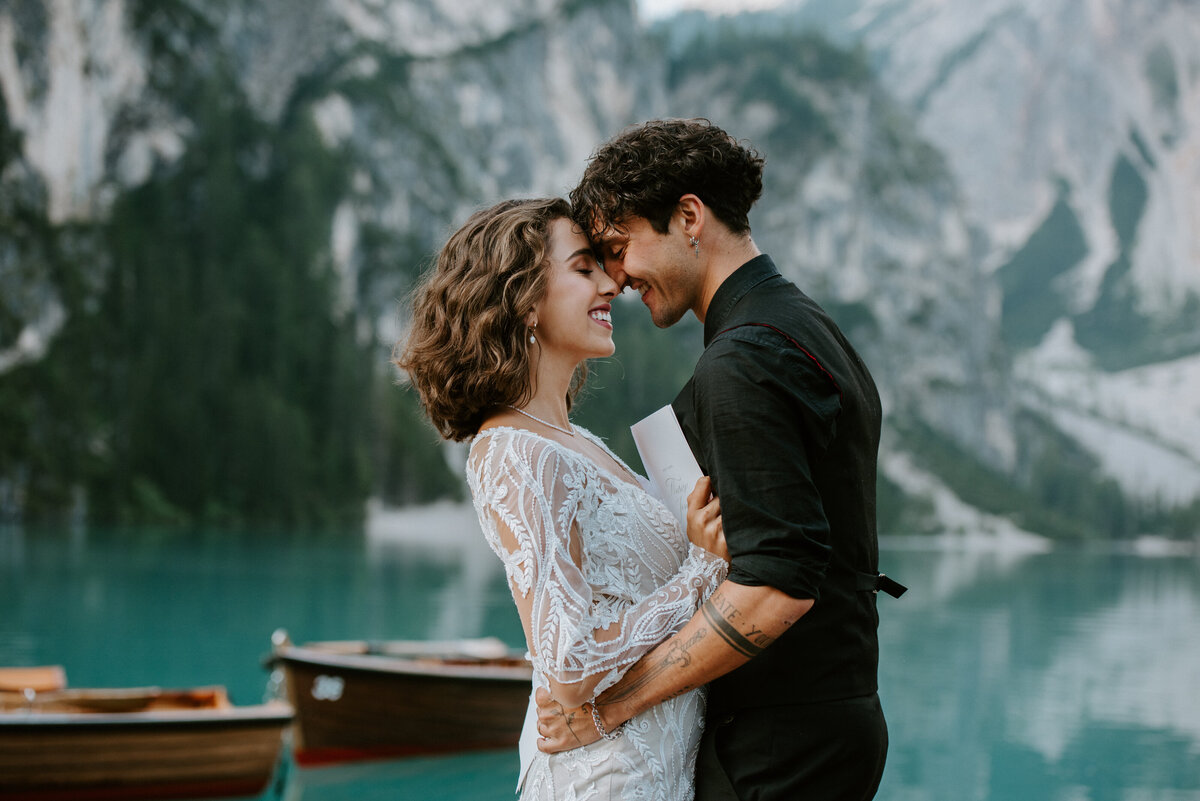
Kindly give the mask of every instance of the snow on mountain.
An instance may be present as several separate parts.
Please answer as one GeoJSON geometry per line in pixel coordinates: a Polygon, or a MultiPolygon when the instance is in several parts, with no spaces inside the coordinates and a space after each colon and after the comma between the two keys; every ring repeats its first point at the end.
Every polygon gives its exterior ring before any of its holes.
{"type": "Polygon", "coordinates": [[[1060,321],[1039,347],[1023,354],[1016,362],[1013,376],[1024,385],[1024,401],[1045,414],[1098,457],[1104,470],[1135,496],[1172,505],[1185,504],[1200,495],[1200,357],[1196,356],[1110,373],[1094,369],[1089,355],[1074,342],[1069,322],[1060,321]]]}
{"type": "Polygon", "coordinates": [[[797,0],[789,8],[836,37],[865,45],[881,82],[914,116],[921,134],[943,154],[962,199],[961,214],[985,238],[981,263],[1001,293],[1000,333],[1014,361],[1011,408],[1037,411],[1094,455],[1103,471],[1134,496],[1184,504],[1200,495],[1200,428],[1195,355],[1200,341],[1200,6],[1181,0],[986,0],[950,4],[937,0],[865,0],[837,3],[797,0]]]}
{"type": "Polygon", "coordinates": [[[1057,200],[1057,182],[1064,180],[1072,186],[1072,206],[1087,235],[1091,253],[1072,279],[1076,302],[1084,306],[1099,293],[1105,271],[1119,250],[1108,205],[1113,169],[1123,155],[1149,183],[1149,200],[1139,232],[1133,271],[1146,310],[1175,311],[1189,293],[1200,294],[1200,202],[1195,191],[1200,182],[1200,18],[1194,3],[1165,0],[1141,3],[1068,0],[988,0],[959,4],[920,0],[893,0],[866,4],[855,20],[879,61],[879,75],[890,90],[917,110],[922,132],[947,155],[974,218],[985,224],[998,248],[992,266],[1023,244],[1057,200]]]}
{"type": "MultiPolygon", "coordinates": [[[[0,12],[0,88],[10,125],[24,133],[26,159],[45,184],[47,195],[46,214],[52,223],[91,218],[104,213],[103,184],[113,179],[107,162],[120,110],[140,99],[147,80],[145,60],[126,23],[126,4],[121,0],[60,0],[42,6],[27,3],[0,12]],[[24,59],[17,58],[20,50],[27,54],[24,59]]],[[[143,130],[120,160],[124,179],[133,183],[144,178],[145,149],[178,154],[180,145],[170,131],[143,130]]]]}
{"type": "MultiPolygon", "coordinates": [[[[1029,529],[950,491],[965,461],[939,466],[916,457],[922,438],[939,437],[948,448],[1013,482],[1027,481],[1040,447],[1026,420],[1031,414],[1078,444],[1131,496],[1185,506],[1200,493],[1200,5],[1182,0],[793,0],[768,18],[766,43],[704,59],[670,53],[686,29],[714,35],[736,30],[733,17],[668,21],[669,35],[649,36],[630,0],[330,0],[298,6],[285,0],[139,3],[128,0],[28,0],[0,7],[0,135],[0,215],[41,213],[51,227],[103,218],[113,200],[186,152],[195,123],[174,95],[191,70],[225,64],[264,125],[310,114],[327,148],[352,155],[353,171],[331,225],[330,256],[342,280],[336,304],[368,307],[385,341],[399,334],[394,301],[446,231],[479,205],[507,195],[565,194],[594,147],[626,124],[655,116],[708,116],[768,154],[766,192],[752,218],[756,240],[800,286],[831,307],[876,373],[889,417],[882,471],[901,490],[925,500],[943,526],[1023,538],[1029,529]],[[788,19],[819,23],[838,42],[861,42],[866,57],[788,34],[788,19]],[[359,275],[366,248],[395,269],[359,275]]],[[[44,356],[67,317],[64,304],[32,237],[0,241],[0,310],[6,314],[0,373],[44,356]]]]}

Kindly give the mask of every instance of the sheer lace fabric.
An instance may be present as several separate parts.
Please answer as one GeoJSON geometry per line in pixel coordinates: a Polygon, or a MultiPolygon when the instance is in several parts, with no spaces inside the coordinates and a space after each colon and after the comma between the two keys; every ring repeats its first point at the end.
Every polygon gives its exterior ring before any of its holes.
{"type": "MultiPolygon", "coordinates": [[[[615,683],[631,665],[660,642],[679,630],[725,576],[726,562],[691,544],[666,508],[639,486],[602,468],[587,457],[555,441],[521,429],[497,428],[484,431],[473,440],[466,473],[485,538],[502,561],[525,627],[537,686],[547,686],[550,678],[561,684],[595,683],[594,695],[615,683]]],[[[630,720],[620,738],[556,755],[537,754],[525,775],[522,799],[655,799],[684,801],[693,797],[693,772],[703,713],[703,695],[697,690],[677,697],[630,720]]],[[[629,469],[597,438],[577,426],[578,431],[609,453],[622,468],[629,469]]]]}

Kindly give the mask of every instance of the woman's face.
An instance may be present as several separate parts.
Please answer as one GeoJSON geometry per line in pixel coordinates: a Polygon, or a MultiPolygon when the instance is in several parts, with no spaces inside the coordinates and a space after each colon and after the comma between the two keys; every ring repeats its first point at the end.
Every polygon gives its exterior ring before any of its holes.
{"type": "Polygon", "coordinates": [[[549,241],[546,291],[535,309],[536,329],[534,333],[545,357],[560,359],[571,368],[585,359],[612,355],[615,348],[612,340],[611,301],[618,291],[617,284],[606,275],[596,259],[589,241],[574,223],[564,218],[558,218],[551,223],[549,241]]]}

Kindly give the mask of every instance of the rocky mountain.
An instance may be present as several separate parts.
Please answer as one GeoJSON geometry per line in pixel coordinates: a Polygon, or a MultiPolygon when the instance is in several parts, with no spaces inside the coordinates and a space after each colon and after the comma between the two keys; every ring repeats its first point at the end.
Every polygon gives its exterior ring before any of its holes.
{"type": "Polygon", "coordinates": [[[1146,3],[1025,2],[1000,0],[967,6],[906,0],[842,5],[841,34],[855,37],[868,48],[883,84],[917,115],[920,133],[947,157],[972,224],[984,230],[989,244],[983,266],[1003,293],[999,332],[1012,354],[1013,397],[1019,405],[1044,415],[1097,459],[1103,471],[1133,495],[1180,504],[1200,493],[1200,383],[1200,215],[1200,5],[1174,0],[1146,3]]]}
{"type": "MultiPolygon", "coordinates": [[[[312,115],[328,148],[354,151],[352,186],[335,216],[332,252],[353,296],[362,231],[376,226],[411,242],[417,256],[431,252],[447,226],[475,206],[499,195],[565,190],[595,143],[635,116],[635,109],[655,105],[652,93],[661,82],[644,80],[637,40],[617,32],[637,28],[629,2],[562,0],[374,2],[367,0],[292,3],[279,0],[223,0],[216,2],[113,0],[17,0],[0,9],[0,77],[8,129],[24,143],[5,180],[11,186],[18,170],[45,195],[40,204],[51,224],[104,218],[112,199],[180,158],[194,132],[194,110],[179,102],[177,91],[192,69],[228,70],[246,102],[265,123],[279,125],[285,115],[312,115]]],[[[8,342],[3,367],[46,338],[26,336],[22,352],[8,342]]],[[[62,314],[47,312],[49,320],[30,329],[49,330],[62,314]]],[[[395,299],[373,286],[383,305],[395,299]]]]}
{"type": "MultiPolygon", "coordinates": [[[[476,207],[507,195],[562,194],[570,188],[594,146],[628,123],[656,116],[707,116],[756,146],[768,158],[766,194],[751,218],[756,240],[799,284],[829,307],[876,370],[887,412],[882,486],[886,530],[1085,536],[1194,531],[1200,492],[1200,205],[1200,6],[1190,1],[989,0],[960,7],[928,0],[797,0],[774,12],[715,18],[693,12],[647,27],[629,0],[306,0],[8,0],[0,11],[0,397],[22,438],[0,446],[0,509],[19,516],[51,467],[38,467],[30,393],[38,365],[54,364],[78,319],[103,328],[107,294],[129,269],[109,230],[138,192],[168,184],[185,210],[198,190],[180,179],[214,121],[254,131],[229,159],[238,180],[265,187],[284,174],[294,214],[312,214],[321,245],[295,270],[330,271],[329,317],[374,355],[376,392],[387,392],[386,350],[404,328],[396,303],[449,229],[476,207]],[[282,145],[312,128],[329,183],[296,172],[296,151],[282,145]]],[[[581,409],[592,429],[621,438],[605,409],[652,410],[673,394],[678,376],[662,377],[664,358],[686,373],[696,333],[650,334],[632,302],[621,310],[638,339],[611,382],[581,409]]],[[[391,452],[429,450],[429,439],[401,432],[416,416],[385,406],[358,411],[376,422],[362,433],[374,467],[372,493],[393,501],[427,496],[403,490],[429,467],[398,467],[391,452]]],[[[56,498],[86,496],[125,446],[103,414],[81,408],[54,438],[88,453],[90,473],[60,473],[56,498]]],[[[146,467],[126,495],[180,506],[177,494],[146,467]]]]}
{"type": "MultiPolygon", "coordinates": [[[[795,279],[832,305],[852,304],[877,327],[870,362],[883,372],[899,430],[917,422],[1033,492],[1052,483],[1043,472],[1090,471],[1094,487],[1110,480],[1137,503],[1186,506],[1200,494],[1200,383],[1200,230],[1196,226],[1200,98],[1200,7],[1187,1],[1146,4],[1001,1],[958,5],[918,0],[863,1],[791,0],[782,10],[724,21],[749,37],[785,30],[791,39],[813,30],[863,55],[876,82],[872,92],[814,92],[793,82],[792,93],[810,96],[840,140],[819,159],[786,164],[787,186],[757,229],[772,252],[791,252],[795,279]]],[[[669,94],[679,114],[705,106],[755,141],[770,142],[771,130],[799,130],[758,96],[766,81],[713,65],[682,78],[669,94]]],[[[919,470],[900,443],[884,460],[890,477],[917,492],[919,470]]],[[[682,63],[707,21],[693,14],[694,31],[669,30],[667,39],[682,63]]],[[[934,488],[952,474],[943,470],[924,490],[932,498],[948,498],[934,488]]],[[[755,68],[780,75],[788,70],[760,62],[755,68]]],[[[802,60],[784,52],[778,60],[796,66],[802,60]]]]}

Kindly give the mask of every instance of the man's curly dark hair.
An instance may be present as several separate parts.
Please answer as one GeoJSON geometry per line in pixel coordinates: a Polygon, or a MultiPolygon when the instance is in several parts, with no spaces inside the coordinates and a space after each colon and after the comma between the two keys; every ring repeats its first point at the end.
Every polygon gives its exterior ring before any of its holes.
{"type": "Polygon", "coordinates": [[[734,234],[749,232],[748,212],[762,193],[763,158],[753,149],[743,145],[707,119],[652,120],[627,129],[600,147],[593,155],[578,186],[569,194],[575,220],[594,236],[615,227],[630,217],[644,217],[658,233],[667,233],[671,216],[683,194],[694,193],[734,234]]]}

